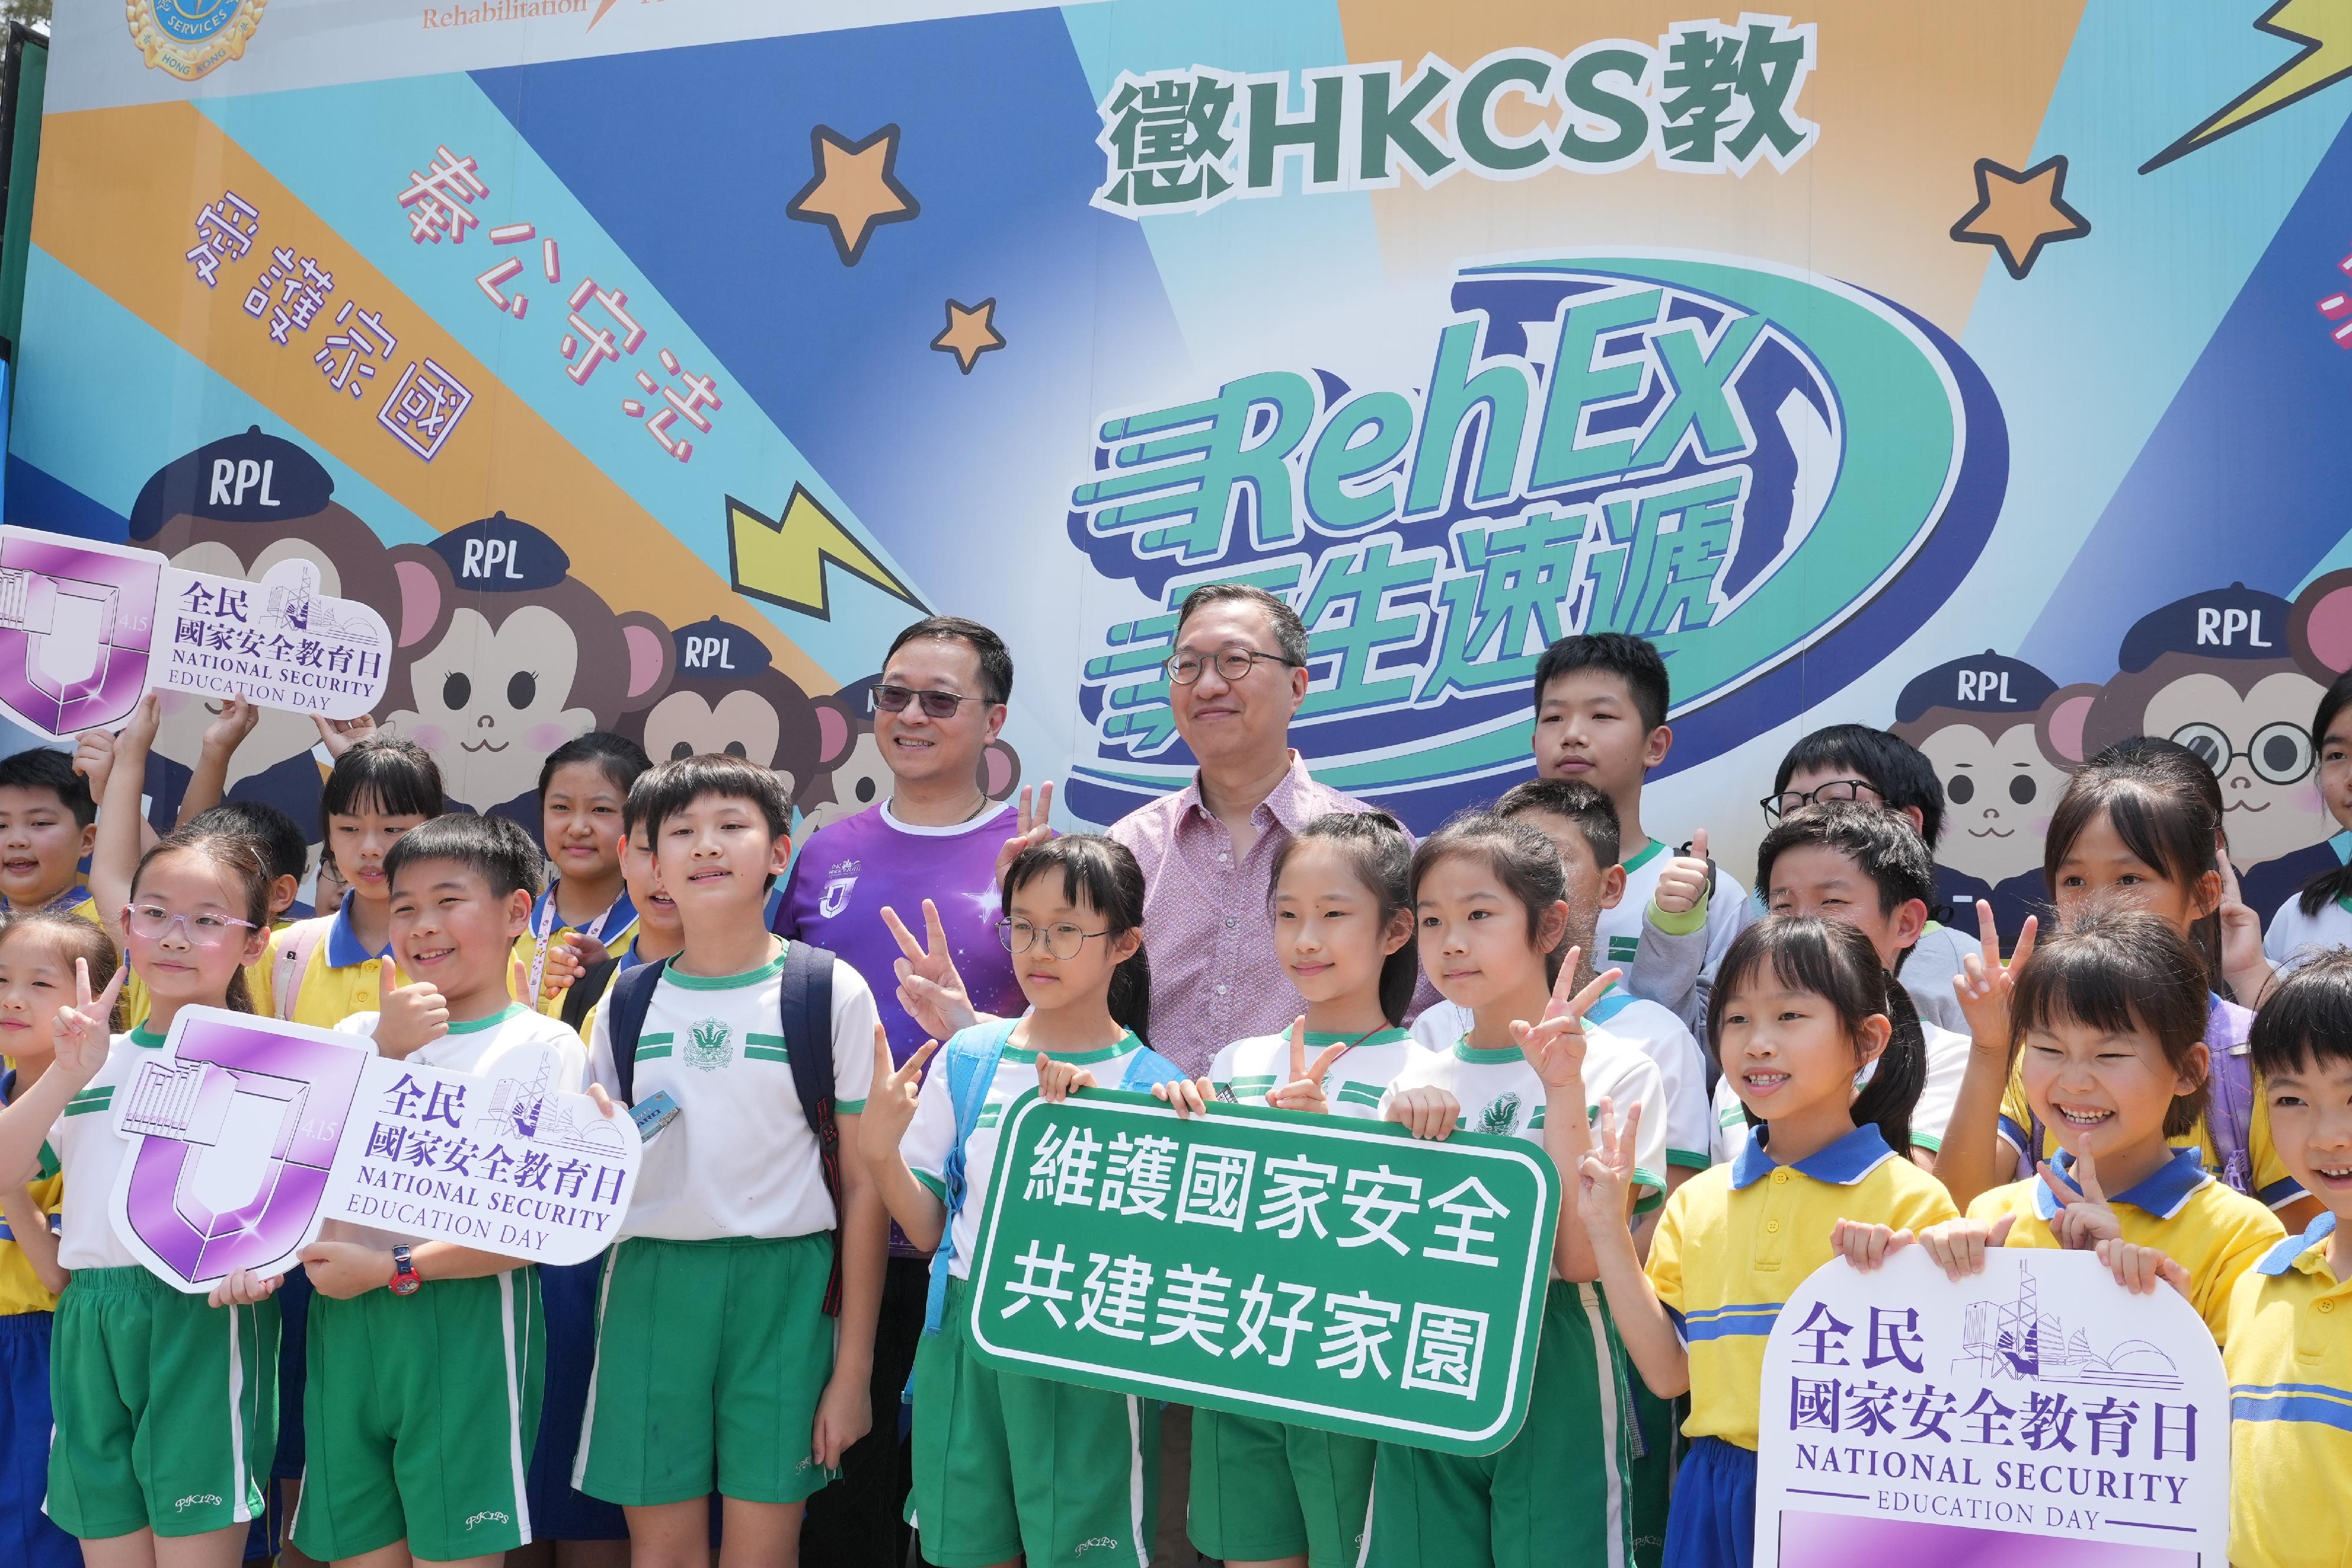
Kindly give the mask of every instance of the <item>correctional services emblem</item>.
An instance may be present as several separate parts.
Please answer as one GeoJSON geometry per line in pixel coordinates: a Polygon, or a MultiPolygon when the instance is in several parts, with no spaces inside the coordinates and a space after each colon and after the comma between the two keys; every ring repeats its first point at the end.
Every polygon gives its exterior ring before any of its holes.
{"type": "Polygon", "coordinates": [[[163,69],[183,81],[195,81],[226,62],[240,58],[261,21],[267,0],[125,0],[129,33],[149,68],[163,69]]]}
{"type": "Polygon", "coordinates": [[[719,1019],[706,1019],[696,1023],[689,1031],[685,1057],[688,1065],[705,1071],[712,1071],[727,1066],[731,1059],[731,1027],[719,1019]]]}

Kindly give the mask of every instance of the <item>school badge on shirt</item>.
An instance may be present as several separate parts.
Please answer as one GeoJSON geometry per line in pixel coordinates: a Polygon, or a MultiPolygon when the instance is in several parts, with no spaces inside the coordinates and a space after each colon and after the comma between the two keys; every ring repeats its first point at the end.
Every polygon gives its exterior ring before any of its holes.
{"type": "Polygon", "coordinates": [[[224,63],[240,58],[260,24],[268,0],[128,0],[125,12],[131,38],[149,68],[160,68],[184,81],[195,81],[224,63]]]}
{"type": "Polygon", "coordinates": [[[1496,1136],[1510,1136],[1517,1130],[1522,1108],[1521,1095],[1514,1092],[1505,1093],[1489,1102],[1480,1113],[1477,1131],[1486,1134],[1496,1136]]]}
{"type": "Polygon", "coordinates": [[[719,1019],[705,1019],[693,1025],[689,1031],[685,1056],[687,1064],[700,1071],[712,1071],[728,1066],[732,1059],[731,1027],[719,1019]]]}

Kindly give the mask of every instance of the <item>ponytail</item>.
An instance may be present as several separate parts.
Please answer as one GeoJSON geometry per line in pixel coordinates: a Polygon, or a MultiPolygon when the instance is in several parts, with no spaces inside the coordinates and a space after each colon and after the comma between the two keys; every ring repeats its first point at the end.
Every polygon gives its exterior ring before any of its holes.
{"type": "Polygon", "coordinates": [[[1875,1124],[1889,1147],[1901,1155],[1912,1152],[1911,1119],[1926,1081],[1926,1053],[1924,1033],[1915,1005],[1906,989],[1891,975],[1885,976],[1885,1013],[1893,1026],[1889,1040],[1851,1111],[1856,1127],[1875,1124]]]}
{"type": "Polygon", "coordinates": [[[2315,917],[2324,908],[2352,895],[2352,864],[2346,864],[2322,872],[2305,884],[2299,894],[2299,906],[2305,917],[2315,917]]]}
{"type": "Polygon", "coordinates": [[[1139,943],[1135,952],[1113,970],[1106,1003],[1114,1021],[1131,1032],[1147,1046],[1150,988],[1150,977],[1147,951],[1139,943]]]}

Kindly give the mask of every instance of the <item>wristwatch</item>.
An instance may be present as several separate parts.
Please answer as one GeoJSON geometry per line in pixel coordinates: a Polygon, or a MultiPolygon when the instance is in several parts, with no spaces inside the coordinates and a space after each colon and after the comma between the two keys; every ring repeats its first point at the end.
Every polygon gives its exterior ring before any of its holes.
{"type": "Polygon", "coordinates": [[[423,1281],[414,1264],[410,1249],[404,1245],[396,1245],[391,1249],[395,1269],[388,1283],[388,1289],[395,1295],[405,1296],[415,1293],[420,1287],[423,1281]]]}

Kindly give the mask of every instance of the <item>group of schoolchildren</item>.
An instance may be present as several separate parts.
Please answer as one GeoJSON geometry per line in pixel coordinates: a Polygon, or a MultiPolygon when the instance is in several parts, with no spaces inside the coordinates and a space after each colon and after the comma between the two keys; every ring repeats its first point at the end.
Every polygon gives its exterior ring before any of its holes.
{"type": "MultiPolygon", "coordinates": [[[[153,840],[140,793],[152,706],[112,739],[0,760],[0,1046],[14,1068],[0,1088],[0,1561],[226,1568],[282,1502],[289,1548],[320,1561],[487,1563],[617,1507],[637,1564],[792,1563],[803,1504],[873,1424],[868,1388],[889,1221],[936,1262],[911,1386],[912,1524],[936,1568],[1141,1568],[1155,1542],[1158,1412],[1129,1396],[1000,1370],[971,1351],[965,1295],[1005,1108],[1022,1093],[1146,1088],[1187,1117],[1219,1101],[1397,1122],[1422,1139],[1471,1132],[1540,1143],[1565,1185],[1526,1423],[1499,1452],[1469,1458],[1203,1409],[1192,1413],[1187,1532],[1200,1553],[1231,1563],[1691,1566],[1751,1563],[1762,1357],[1780,1304],[1834,1257],[1868,1270],[1913,1245],[1958,1278],[2000,1245],[2091,1249],[2125,1291],[2179,1290],[2214,1332],[2234,1385],[2231,1560],[2241,1565],[2338,1563],[2352,1537],[2352,1338],[2332,1321],[2352,1260],[2352,875],[2328,880],[2272,929],[2236,901],[2211,769],[2168,741],[2123,742],[2077,772],[2049,821],[2047,921],[1968,939],[1933,918],[1942,791],[1925,758],[1885,732],[1844,725],[1800,741],[1775,778],[1753,897],[1693,843],[1672,852],[1643,830],[1642,781],[1670,745],[1666,666],[1640,639],[1604,633],[1555,643],[1534,681],[1536,776],[1417,843],[1383,812],[1322,816],[1280,845],[1268,897],[1276,953],[1303,1008],[1290,1030],[1228,1044],[1196,1081],[1151,1051],[1144,874],[1109,837],[1026,833],[1001,873],[1002,936],[1027,1010],[961,1023],[896,1065],[869,987],[848,964],[770,934],[772,890],[790,863],[789,802],[776,774],[725,756],[666,762],[601,732],[559,747],[542,771],[543,842],[499,818],[446,814],[432,759],[396,737],[347,741],[323,787],[327,847],[347,892],[312,919],[286,923],[306,867],[301,835],[253,805],[211,807],[153,840]],[[112,1134],[111,1096],[191,1005],[257,1011],[343,1032],[379,1054],[588,1091],[605,1113],[656,1110],[617,1244],[575,1270],[331,1222],[283,1278],[232,1274],[206,1298],[165,1287],[114,1236],[107,1203],[128,1144],[112,1134]]],[[[2352,684],[2339,683],[2314,723],[2322,789],[2352,828],[2352,684]]]]}

